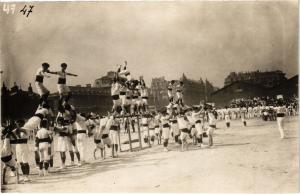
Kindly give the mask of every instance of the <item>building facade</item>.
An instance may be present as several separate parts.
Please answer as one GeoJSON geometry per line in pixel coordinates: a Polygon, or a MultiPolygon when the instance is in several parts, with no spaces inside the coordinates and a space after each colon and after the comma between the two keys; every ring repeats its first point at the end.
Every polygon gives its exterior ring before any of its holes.
{"type": "Polygon", "coordinates": [[[223,107],[231,102],[232,99],[248,98],[259,97],[265,96],[267,91],[266,91],[265,87],[262,86],[258,84],[254,84],[246,82],[240,81],[236,81],[216,91],[211,94],[211,101],[214,102],[217,107],[223,107]]]}
{"type": "Polygon", "coordinates": [[[99,88],[101,88],[110,87],[113,79],[117,74],[117,73],[113,71],[110,71],[106,73],[108,74],[104,76],[95,80],[93,86],[99,88]]]}
{"type": "Polygon", "coordinates": [[[31,90],[25,91],[21,89],[15,84],[14,85],[11,89],[7,88],[3,82],[3,85],[1,89],[1,118],[2,122],[6,120],[15,119],[27,119],[33,116],[38,106],[39,102],[39,95],[35,93],[31,90]]]}
{"type": "MultiPolygon", "coordinates": [[[[210,99],[210,94],[214,91],[215,87],[207,80],[205,82],[200,78],[199,80],[195,80],[189,79],[183,74],[181,78],[178,80],[173,80],[175,81],[175,85],[178,85],[180,80],[184,83],[183,98],[185,104],[190,105],[199,104],[201,100],[202,101],[209,101],[210,99]]],[[[153,100],[150,101],[150,104],[156,106],[156,108],[160,108],[167,105],[169,103],[167,91],[167,87],[170,81],[165,80],[165,77],[161,77],[157,78],[153,78],[151,82],[151,86],[150,89],[153,100]]]]}
{"type": "Polygon", "coordinates": [[[157,108],[162,107],[167,105],[169,101],[168,99],[167,88],[169,82],[165,80],[165,77],[159,77],[157,78],[152,78],[151,84],[150,87],[150,93],[149,91],[150,96],[149,103],[157,108]]]}
{"type": "MultiPolygon", "coordinates": [[[[92,88],[90,84],[87,84],[87,86],[79,86],[81,85],[73,86],[69,86],[72,96],[70,100],[70,104],[73,104],[78,112],[96,112],[102,114],[106,114],[106,112],[111,110],[112,105],[112,101],[110,93],[110,87],[106,87],[102,88],[93,87],[92,88]]],[[[58,93],[54,93],[49,96],[49,100],[51,104],[52,107],[54,107],[54,111],[57,112],[58,102],[59,98],[59,94],[58,93]]]]}
{"type": "Polygon", "coordinates": [[[258,71],[248,72],[241,72],[235,73],[237,72],[232,72],[225,78],[224,85],[226,86],[231,84],[237,81],[248,82],[248,83],[259,84],[267,88],[271,88],[274,87],[287,80],[287,79],[282,71],[276,70],[278,71],[270,71],[262,72],[258,71]]]}
{"type": "Polygon", "coordinates": [[[246,82],[242,81],[237,81],[225,86],[222,88],[216,91],[211,94],[211,101],[215,103],[217,106],[221,106],[221,107],[229,104],[231,100],[236,99],[244,98],[263,97],[269,97],[276,98],[277,95],[283,95],[283,99],[288,99],[292,97],[297,97],[298,95],[298,75],[297,75],[289,79],[281,81],[280,83],[273,87],[270,87],[259,84],[246,82]]]}

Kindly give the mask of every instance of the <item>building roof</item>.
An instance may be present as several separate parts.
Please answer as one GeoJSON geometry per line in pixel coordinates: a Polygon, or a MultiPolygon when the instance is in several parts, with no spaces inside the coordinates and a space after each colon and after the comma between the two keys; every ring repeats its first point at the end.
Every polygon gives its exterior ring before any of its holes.
{"type": "Polygon", "coordinates": [[[113,71],[109,71],[108,73],[107,71],[107,74],[101,77],[96,79],[97,82],[97,80],[108,79],[113,79],[114,77],[117,73],[113,71]]]}
{"type": "Polygon", "coordinates": [[[216,91],[211,93],[211,95],[215,95],[215,94],[220,92],[221,91],[222,91],[236,84],[242,84],[250,86],[260,87],[261,88],[266,88],[264,87],[260,84],[255,84],[243,81],[238,81],[240,80],[236,81],[235,81],[228,85],[227,85],[220,89],[216,91]]]}
{"type": "Polygon", "coordinates": [[[280,88],[285,87],[290,84],[293,84],[294,82],[298,83],[299,82],[299,78],[298,75],[296,75],[286,80],[278,85],[275,86],[269,89],[273,90],[271,89],[276,89],[280,88]]]}

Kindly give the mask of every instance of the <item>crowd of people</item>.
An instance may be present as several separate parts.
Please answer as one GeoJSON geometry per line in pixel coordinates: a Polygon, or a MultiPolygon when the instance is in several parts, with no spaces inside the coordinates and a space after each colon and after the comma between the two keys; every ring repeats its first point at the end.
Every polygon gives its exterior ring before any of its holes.
{"type": "MultiPolygon", "coordinates": [[[[93,136],[95,146],[94,153],[99,149],[103,160],[106,156],[106,149],[111,149],[112,157],[117,157],[120,146],[120,131],[132,130],[134,122],[139,124],[144,142],[152,145],[157,144],[162,146],[164,151],[168,152],[169,143],[174,141],[181,151],[185,151],[191,143],[200,147],[213,147],[213,136],[216,129],[217,121],[225,120],[226,127],[230,128],[230,119],[241,119],[243,125],[247,127],[247,119],[264,117],[266,110],[273,109],[275,117],[278,122],[280,137],[284,139],[283,119],[286,114],[291,115],[297,114],[298,108],[297,104],[287,103],[278,98],[274,104],[255,104],[253,100],[237,100],[223,108],[217,108],[210,104],[204,103],[190,107],[184,103],[183,97],[184,83],[171,81],[167,88],[170,103],[163,109],[158,111],[150,111],[148,105],[148,91],[143,77],[134,80],[125,61],[124,65],[120,65],[116,71],[116,75],[112,82],[111,93],[113,103],[112,110],[103,115],[92,113],[81,113],[77,111],[75,106],[70,103],[71,94],[66,82],[66,77],[78,75],[66,72],[67,64],[63,63],[60,71],[49,71],[49,63],[43,63],[36,73],[35,85],[40,98],[38,107],[34,115],[27,121],[22,120],[10,121],[2,126],[1,135],[2,142],[1,159],[4,165],[2,173],[2,183],[5,184],[6,171],[8,167],[16,176],[18,182],[18,168],[19,166],[24,177],[23,181],[28,183],[30,174],[28,138],[34,133],[35,146],[34,153],[36,165],[39,169],[39,176],[48,176],[49,168],[53,167],[53,160],[54,152],[60,152],[60,170],[66,169],[67,152],[69,153],[71,165],[75,165],[75,155],[77,159],[77,165],[80,166],[86,163],[86,138],[93,136]],[[50,74],[59,75],[57,84],[59,95],[58,115],[54,115],[48,102],[49,91],[44,84],[44,78],[50,74]],[[208,145],[204,145],[204,138],[207,138],[208,145]]],[[[259,102],[262,100],[254,99],[259,102]]]]}

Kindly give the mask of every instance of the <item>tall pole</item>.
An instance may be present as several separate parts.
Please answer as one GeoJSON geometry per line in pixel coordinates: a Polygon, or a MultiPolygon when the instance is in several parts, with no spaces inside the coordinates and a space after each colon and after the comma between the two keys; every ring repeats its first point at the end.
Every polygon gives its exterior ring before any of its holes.
{"type": "Polygon", "coordinates": [[[207,102],[207,82],[205,82],[205,102],[207,102]]]}
{"type": "Polygon", "coordinates": [[[142,149],[142,145],[141,134],[139,120],[139,116],[138,114],[136,118],[137,118],[138,135],[139,139],[139,143],[140,149],[142,149]]]}
{"type": "Polygon", "coordinates": [[[128,131],[128,135],[129,141],[130,150],[132,153],[132,144],[130,127],[132,121],[131,118],[129,123],[129,118],[127,118],[126,121],[125,125],[126,125],[128,131]]]}
{"type": "MultiPolygon", "coordinates": [[[[1,106],[0,111],[0,125],[2,125],[2,117],[3,119],[2,110],[3,105],[2,102],[2,87],[4,86],[1,86],[0,95],[0,102],[1,106]]],[[[3,72],[4,71],[0,70],[0,81],[2,85],[2,76],[3,72]]]]}

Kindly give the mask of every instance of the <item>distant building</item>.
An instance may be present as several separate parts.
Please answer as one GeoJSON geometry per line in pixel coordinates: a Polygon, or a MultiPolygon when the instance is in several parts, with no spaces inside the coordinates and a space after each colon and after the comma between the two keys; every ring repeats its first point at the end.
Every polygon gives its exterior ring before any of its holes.
{"type": "MultiPolygon", "coordinates": [[[[204,83],[201,77],[199,81],[195,80],[189,79],[183,74],[181,78],[178,80],[174,80],[175,82],[175,86],[179,84],[179,80],[183,81],[184,87],[183,95],[184,101],[187,105],[191,105],[198,104],[202,101],[207,101],[210,99],[210,95],[214,90],[215,88],[207,79],[204,83]]],[[[158,108],[165,106],[169,103],[167,92],[167,87],[169,83],[164,77],[161,77],[157,78],[153,78],[151,84],[151,94],[153,97],[153,101],[150,101],[150,104],[153,104],[158,108]]]]}
{"type": "Polygon", "coordinates": [[[252,83],[250,82],[240,81],[236,81],[228,85],[227,85],[211,94],[211,101],[213,102],[218,106],[224,106],[229,104],[231,100],[236,99],[242,98],[265,97],[267,96],[272,97],[276,97],[276,95],[283,95],[283,97],[287,99],[291,97],[298,96],[298,75],[297,75],[287,80],[284,80],[277,84],[277,85],[273,87],[265,86],[261,84],[252,83]]]}
{"type": "MultiPolygon", "coordinates": [[[[102,114],[107,113],[105,112],[111,110],[112,105],[112,101],[110,93],[110,87],[100,88],[95,87],[91,87],[91,84],[87,84],[85,87],[80,85],[74,86],[69,86],[72,96],[70,100],[70,103],[74,105],[76,109],[80,112],[96,112],[102,114]]],[[[54,111],[57,111],[58,102],[59,98],[59,94],[58,93],[54,93],[49,96],[49,99],[51,103],[52,107],[54,107],[54,111]]]]}
{"type": "Polygon", "coordinates": [[[260,84],[265,87],[267,88],[271,88],[274,87],[287,80],[287,79],[282,71],[276,70],[278,71],[270,71],[262,72],[258,71],[248,72],[241,72],[235,73],[237,72],[232,72],[225,78],[224,85],[226,86],[238,81],[246,82],[254,84],[260,84]]]}
{"type": "Polygon", "coordinates": [[[116,72],[112,71],[110,71],[107,73],[108,74],[104,76],[95,80],[94,83],[94,87],[101,88],[106,87],[110,87],[113,79],[116,75],[116,72]]]}
{"type": "Polygon", "coordinates": [[[279,95],[283,95],[284,98],[288,98],[294,96],[298,96],[298,92],[299,88],[298,82],[299,78],[298,75],[297,75],[283,82],[277,86],[269,89],[268,94],[268,95],[273,96],[279,95]]]}
{"type": "Polygon", "coordinates": [[[33,94],[33,89],[31,85],[31,83],[29,83],[28,92],[29,94],[33,94]]]}
{"type": "Polygon", "coordinates": [[[27,119],[34,115],[34,113],[36,110],[38,106],[39,100],[39,95],[30,91],[24,91],[20,89],[19,88],[15,82],[13,87],[9,90],[5,85],[3,81],[3,85],[1,89],[1,113],[2,111],[1,117],[2,121],[6,120],[7,119],[27,119]]]}
{"type": "Polygon", "coordinates": [[[11,89],[11,93],[15,94],[19,91],[19,87],[17,85],[15,81],[14,84],[14,85],[11,89]]]}
{"type": "Polygon", "coordinates": [[[249,98],[265,96],[266,92],[265,87],[261,86],[263,85],[249,83],[247,82],[240,81],[236,81],[216,91],[211,94],[211,101],[215,103],[216,106],[220,106],[223,107],[231,102],[232,99],[245,98],[249,98]]]}
{"type": "Polygon", "coordinates": [[[168,103],[167,87],[169,82],[165,80],[165,77],[161,77],[157,78],[152,78],[150,89],[150,96],[153,97],[149,100],[149,104],[155,105],[158,109],[158,107],[166,106],[168,103]]]}

